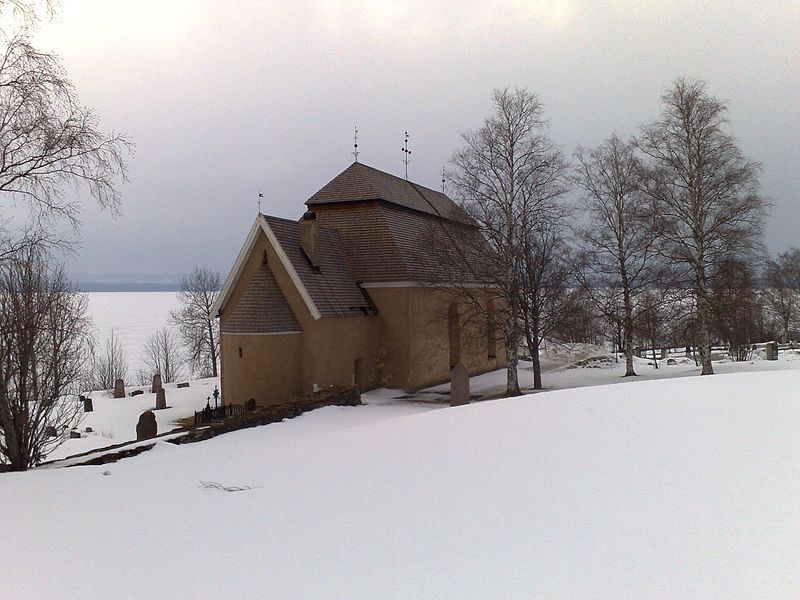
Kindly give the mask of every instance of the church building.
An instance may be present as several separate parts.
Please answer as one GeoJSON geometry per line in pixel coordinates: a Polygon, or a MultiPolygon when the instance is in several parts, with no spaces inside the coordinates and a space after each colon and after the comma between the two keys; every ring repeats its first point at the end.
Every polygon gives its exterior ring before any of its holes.
{"type": "Polygon", "coordinates": [[[252,398],[260,405],[283,402],[331,385],[357,385],[363,390],[378,387],[413,390],[447,381],[452,367],[461,362],[472,375],[504,366],[504,345],[496,339],[487,317],[466,319],[467,309],[453,293],[447,266],[431,248],[434,231],[455,234],[438,237],[455,241],[478,231],[471,219],[444,194],[368,166],[356,161],[307,200],[307,210],[299,221],[258,214],[214,307],[221,326],[221,384],[224,403],[240,404],[252,398]]]}

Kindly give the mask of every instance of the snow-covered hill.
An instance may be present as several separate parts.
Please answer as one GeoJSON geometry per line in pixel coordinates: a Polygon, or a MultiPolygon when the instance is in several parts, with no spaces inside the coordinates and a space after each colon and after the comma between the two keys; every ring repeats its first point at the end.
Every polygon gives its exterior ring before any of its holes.
{"type": "Polygon", "coordinates": [[[4,474],[0,479],[0,503],[5,513],[0,550],[3,596],[33,598],[268,598],[797,598],[800,590],[800,370],[646,381],[566,390],[399,416],[398,403],[321,409],[287,422],[237,432],[186,447],[162,443],[141,456],[110,465],[4,474]],[[215,485],[250,489],[228,492],[215,485]]]}

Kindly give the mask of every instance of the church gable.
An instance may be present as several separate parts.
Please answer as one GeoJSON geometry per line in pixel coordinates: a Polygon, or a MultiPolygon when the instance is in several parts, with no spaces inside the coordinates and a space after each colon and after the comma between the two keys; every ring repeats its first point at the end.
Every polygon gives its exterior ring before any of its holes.
{"type": "Polygon", "coordinates": [[[224,321],[222,325],[222,333],[231,334],[260,334],[297,333],[301,332],[301,328],[268,265],[262,264],[252,278],[230,314],[224,321]]]}

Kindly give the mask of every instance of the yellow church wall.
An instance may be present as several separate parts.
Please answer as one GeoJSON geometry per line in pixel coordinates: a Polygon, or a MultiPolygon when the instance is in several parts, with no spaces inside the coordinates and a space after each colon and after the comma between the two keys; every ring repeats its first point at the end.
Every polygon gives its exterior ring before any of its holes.
{"type": "MultiPolygon", "coordinates": [[[[450,380],[451,363],[451,328],[452,316],[450,306],[457,306],[457,343],[459,350],[452,359],[463,364],[470,374],[474,375],[499,368],[506,365],[502,341],[495,344],[495,358],[489,358],[488,326],[485,314],[475,311],[451,292],[438,288],[410,288],[409,308],[410,353],[411,359],[408,389],[417,389],[450,380]]],[[[479,300],[483,294],[480,290],[476,290],[479,300]]]]}
{"type": "Polygon", "coordinates": [[[226,318],[233,310],[266,257],[267,263],[302,330],[301,334],[264,335],[222,334],[221,339],[222,386],[223,401],[238,404],[254,396],[260,405],[290,401],[294,396],[312,392],[315,384],[321,388],[331,385],[349,385],[359,382],[366,390],[376,385],[377,324],[374,317],[359,315],[314,319],[286,269],[262,232],[244,266],[221,316],[221,324],[224,331],[226,318]]]}
{"type": "Polygon", "coordinates": [[[251,398],[256,400],[256,405],[266,405],[290,401],[300,390],[301,334],[260,335],[245,335],[223,334],[221,338],[222,380],[222,392],[223,404],[242,404],[251,398]]]}
{"type": "Polygon", "coordinates": [[[399,287],[397,288],[368,288],[368,292],[378,310],[378,337],[374,354],[376,378],[376,385],[396,389],[409,389],[410,350],[409,339],[410,316],[409,311],[410,288],[399,287]]]}

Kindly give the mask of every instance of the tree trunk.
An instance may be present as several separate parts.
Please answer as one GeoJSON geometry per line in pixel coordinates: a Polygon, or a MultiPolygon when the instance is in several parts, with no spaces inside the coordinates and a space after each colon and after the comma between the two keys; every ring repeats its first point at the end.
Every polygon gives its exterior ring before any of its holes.
{"type": "Polygon", "coordinates": [[[210,356],[212,364],[212,377],[218,377],[216,342],[214,335],[214,331],[213,322],[209,321],[208,324],[208,331],[210,347],[210,356]]]}
{"type": "Polygon", "coordinates": [[[633,312],[629,289],[625,291],[624,306],[625,315],[624,318],[624,348],[626,363],[626,370],[625,377],[632,376],[637,376],[634,369],[633,352],[633,339],[634,329],[632,313],[633,312]]]}
{"type": "Polygon", "coordinates": [[[518,353],[516,336],[512,333],[507,332],[505,336],[506,355],[507,365],[506,369],[507,375],[507,381],[506,396],[517,396],[521,395],[518,378],[518,353]]]}
{"type": "Polygon", "coordinates": [[[541,365],[539,349],[538,336],[533,336],[536,338],[534,350],[532,352],[532,360],[534,380],[534,389],[539,390],[543,389],[541,370],[541,365]]]}
{"type": "Polygon", "coordinates": [[[697,343],[701,367],[701,375],[709,375],[714,373],[711,361],[711,346],[709,328],[709,317],[710,309],[705,287],[704,277],[700,276],[698,278],[696,293],[697,311],[697,343]]]}
{"type": "Polygon", "coordinates": [[[526,342],[530,351],[532,363],[534,382],[534,389],[537,390],[543,389],[541,373],[541,365],[539,348],[540,344],[538,333],[538,327],[534,326],[532,329],[526,317],[526,326],[525,330],[526,342]]]}

